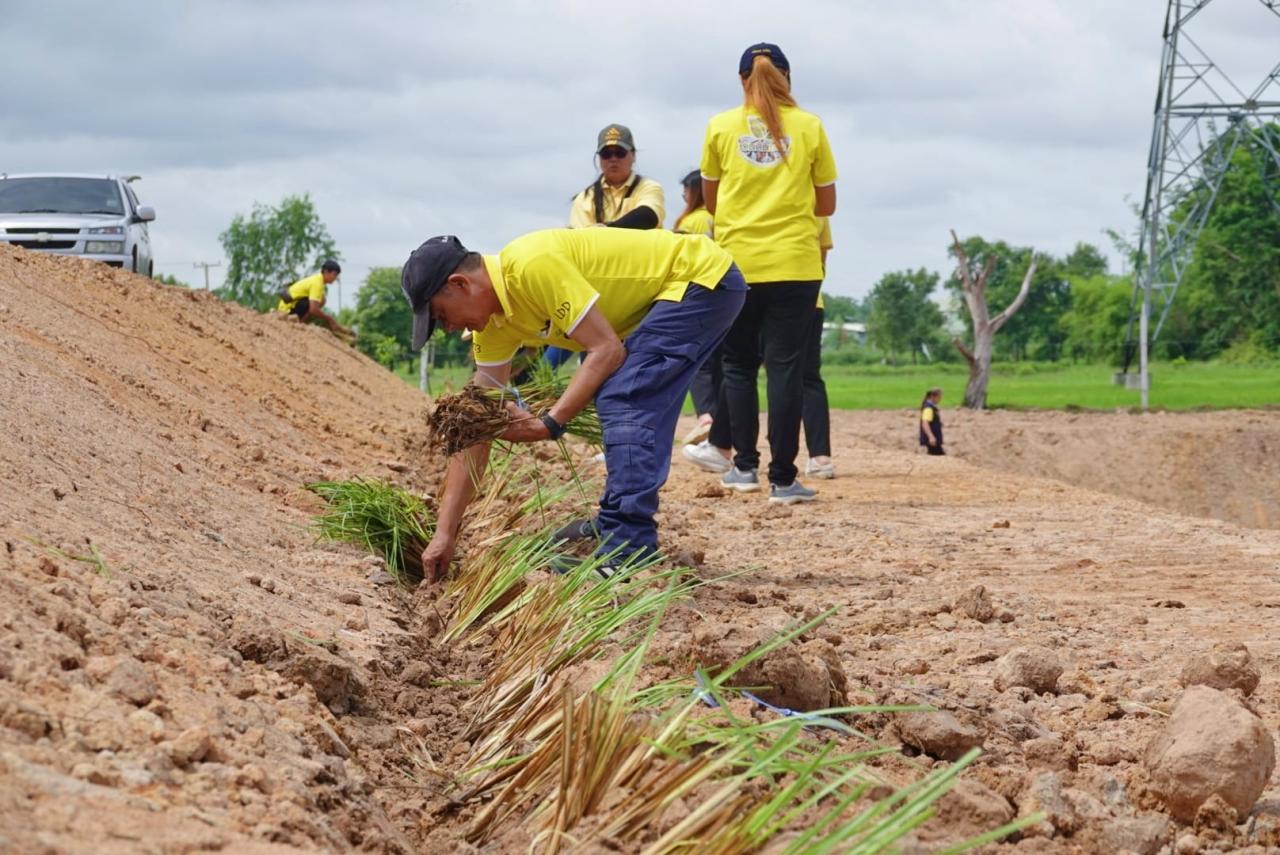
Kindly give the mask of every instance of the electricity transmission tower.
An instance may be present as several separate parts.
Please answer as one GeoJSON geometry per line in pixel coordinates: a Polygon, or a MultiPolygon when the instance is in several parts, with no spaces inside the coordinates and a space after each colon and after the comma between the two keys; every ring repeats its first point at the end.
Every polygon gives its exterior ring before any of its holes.
{"type": "MultiPolygon", "coordinates": [[[[1162,59],[1156,97],[1133,296],[1125,343],[1123,373],[1116,378],[1132,388],[1136,379],[1144,410],[1149,405],[1149,347],[1158,339],[1201,232],[1236,150],[1248,140],[1265,157],[1264,178],[1280,174],[1280,134],[1274,124],[1280,117],[1280,61],[1252,89],[1242,89],[1200,46],[1194,38],[1195,20],[1215,0],[1169,0],[1164,27],[1162,59]],[[1129,373],[1136,342],[1140,363],[1138,376],[1129,373]],[[1150,325],[1153,309],[1159,312],[1153,330],[1150,325]]],[[[1259,9],[1259,29],[1269,27],[1275,34],[1276,53],[1280,56],[1280,0],[1254,0],[1266,9],[1259,9]]],[[[1280,212],[1280,202],[1274,193],[1268,194],[1280,212]]]]}

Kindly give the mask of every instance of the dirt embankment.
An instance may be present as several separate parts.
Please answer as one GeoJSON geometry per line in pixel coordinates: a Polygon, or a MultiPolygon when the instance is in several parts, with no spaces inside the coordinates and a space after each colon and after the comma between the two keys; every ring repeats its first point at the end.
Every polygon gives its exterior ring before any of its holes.
{"type": "MultiPolygon", "coordinates": [[[[948,409],[944,414],[949,454],[974,464],[1001,472],[1050,478],[1086,488],[1134,499],[1186,514],[1222,520],[1253,528],[1280,528],[1280,411],[1162,412],[1139,414],[1116,412],[987,411],[976,413],[961,409],[948,409]]],[[[849,433],[883,447],[914,452],[916,447],[915,411],[872,411],[845,414],[842,419],[849,433]]]]}
{"type": "Polygon", "coordinates": [[[314,499],[301,489],[307,482],[356,474],[387,476],[419,488],[435,479],[402,450],[425,399],[319,328],[303,328],[217,301],[209,294],[171,288],[101,266],[0,248],[0,541],[0,851],[136,852],[144,843],[167,850],[283,851],[287,847],[408,851],[412,844],[380,784],[380,757],[408,736],[395,728],[450,699],[384,676],[424,655],[401,595],[365,584],[370,565],[352,550],[316,546],[306,527],[314,499]]]}

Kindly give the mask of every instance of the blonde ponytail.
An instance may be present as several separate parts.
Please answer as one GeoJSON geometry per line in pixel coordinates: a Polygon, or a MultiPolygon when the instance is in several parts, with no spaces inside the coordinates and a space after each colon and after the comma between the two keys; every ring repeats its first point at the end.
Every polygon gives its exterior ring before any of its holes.
{"type": "Polygon", "coordinates": [[[780,114],[780,106],[797,106],[791,94],[789,78],[777,68],[768,56],[758,55],[753,58],[750,74],[743,79],[745,105],[755,110],[764,122],[784,162],[788,156],[784,141],[783,129],[780,114]]]}

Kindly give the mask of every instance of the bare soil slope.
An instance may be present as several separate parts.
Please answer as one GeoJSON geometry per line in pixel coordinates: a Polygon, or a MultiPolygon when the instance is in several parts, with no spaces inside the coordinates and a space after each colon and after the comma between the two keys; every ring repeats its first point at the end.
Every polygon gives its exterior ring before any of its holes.
{"type": "MultiPolygon", "coordinates": [[[[1143,414],[1094,412],[1008,411],[1002,410],[979,412],[949,408],[944,412],[948,454],[995,471],[1052,478],[1079,486],[1136,499],[1185,514],[1223,520],[1254,528],[1280,528],[1280,411],[1162,412],[1143,414]]],[[[915,411],[868,411],[838,414],[842,424],[849,433],[883,447],[916,452],[915,411]]],[[[848,461],[856,471],[857,460],[848,461]]]]}
{"type": "Polygon", "coordinates": [[[137,852],[143,840],[178,850],[276,851],[291,843],[305,848],[403,850],[410,848],[341,738],[334,713],[370,711],[378,741],[390,746],[413,698],[380,704],[367,662],[391,660],[417,642],[394,622],[407,610],[363,583],[369,567],[352,551],[317,547],[307,530],[308,482],[358,473],[413,479],[415,472],[399,472],[404,436],[425,402],[417,392],[318,328],[304,328],[102,266],[4,248],[0,257],[0,586],[0,851],[137,852]]]}

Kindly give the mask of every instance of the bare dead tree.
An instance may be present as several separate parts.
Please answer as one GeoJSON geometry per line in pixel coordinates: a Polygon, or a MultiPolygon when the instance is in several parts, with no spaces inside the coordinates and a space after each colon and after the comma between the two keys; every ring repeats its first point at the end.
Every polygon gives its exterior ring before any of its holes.
{"type": "Polygon", "coordinates": [[[1034,251],[1031,256],[1032,260],[1014,300],[994,317],[990,316],[986,298],[987,283],[997,260],[995,256],[988,257],[981,271],[975,272],[954,230],[950,230],[957,258],[966,304],[973,322],[974,340],[971,350],[959,337],[953,338],[953,344],[966,359],[970,369],[963,402],[969,409],[985,409],[994,337],[1007,321],[1021,308],[1027,297],[1037,266],[1034,251]]]}

